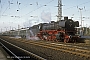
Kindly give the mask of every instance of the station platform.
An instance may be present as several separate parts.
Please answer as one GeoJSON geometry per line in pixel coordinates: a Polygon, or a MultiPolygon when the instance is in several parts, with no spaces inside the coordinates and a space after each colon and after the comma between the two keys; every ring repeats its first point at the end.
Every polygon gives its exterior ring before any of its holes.
{"type": "Polygon", "coordinates": [[[0,49],[0,60],[8,60],[2,52],[0,49]]]}
{"type": "Polygon", "coordinates": [[[0,46],[0,60],[8,60],[4,53],[5,53],[4,49],[0,46]]]}

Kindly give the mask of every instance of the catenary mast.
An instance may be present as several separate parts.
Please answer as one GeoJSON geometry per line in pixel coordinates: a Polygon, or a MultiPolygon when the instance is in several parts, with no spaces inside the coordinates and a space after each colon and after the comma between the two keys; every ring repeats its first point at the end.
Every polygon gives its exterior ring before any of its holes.
{"type": "Polygon", "coordinates": [[[62,0],[58,0],[58,14],[57,19],[58,21],[62,19],[62,0]]]}

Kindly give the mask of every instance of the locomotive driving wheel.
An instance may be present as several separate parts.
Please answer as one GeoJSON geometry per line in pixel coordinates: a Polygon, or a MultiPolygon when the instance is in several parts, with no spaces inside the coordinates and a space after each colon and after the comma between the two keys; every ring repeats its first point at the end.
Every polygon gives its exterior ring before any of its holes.
{"type": "Polygon", "coordinates": [[[70,39],[70,37],[69,36],[65,34],[64,37],[64,43],[68,43],[70,39]]]}

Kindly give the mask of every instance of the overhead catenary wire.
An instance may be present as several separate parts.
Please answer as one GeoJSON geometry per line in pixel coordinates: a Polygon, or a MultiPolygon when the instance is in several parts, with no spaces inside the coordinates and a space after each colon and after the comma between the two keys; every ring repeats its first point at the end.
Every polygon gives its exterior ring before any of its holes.
{"type": "MultiPolygon", "coordinates": [[[[9,7],[10,10],[10,1],[7,2],[9,3],[9,4],[3,12],[2,15],[6,12],[9,7]]],[[[14,0],[11,1],[12,2],[14,0]]]]}
{"type": "MultiPolygon", "coordinates": [[[[48,6],[46,5],[50,3],[55,0],[52,0],[45,5],[43,5],[35,9],[24,15],[23,16],[27,15],[41,8],[45,6],[48,6]]],[[[65,10],[73,8],[81,5],[87,4],[85,3],[90,3],[90,1],[88,1],[83,3],[70,7],[62,10],[65,10]]],[[[21,15],[21,17],[22,17],[22,16],[21,15]]]]}
{"type": "MultiPolygon", "coordinates": [[[[27,15],[37,10],[38,9],[43,8],[41,7],[47,6],[47,4],[48,4],[54,1],[55,0],[50,0],[52,1],[49,1],[46,5],[39,6],[39,7],[31,11],[24,15],[23,16],[27,15]]],[[[65,9],[62,10],[65,10],[70,9],[78,6],[81,5],[85,4],[90,2],[90,1],[88,1],[83,3],[82,3],[78,5],[73,6],[65,9]]],[[[2,14],[2,15],[6,12],[10,5],[9,5],[2,14]]],[[[18,4],[19,5],[19,1],[18,4]]],[[[17,7],[19,8],[21,7],[17,7]]],[[[12,1],[13,1],[14,0],[12,0],[12,1]]],[[[21,15],[21,17],[22,17],[22,16],[21,15]]]]}
{"type": "MultiPolygon", "coordinates": [[[[10,9],[10,5],[13,0],[11,1],[8,0],[8,5],[4,11],[3,11],[1,15],[5,15],[3,14],[8,10],[6,9],[10,9]]],[[[48,6],[46,5],[42,5],[40,6],[35,9],[24,15],[23,16],[27,15],[30,13],[31,13],[43,7],[44,6],[48,6]]],[[[20,8],[19,5],[22,4],[17,1],[18,8],[17,10],[18,12],[20,8]]],[[[52,0],[47,3],[48,4],[50,3],[55,0],[52,0]]],[[[31,4],[30,3],[30,5],[31,5],[31,4]]],[[[22,17],[22,16],[21,16],[21,17],[22,17]]]]}
{"type": "MultiPolygon", "coordinates": [[[[85,1],[87,2],[84,2],[80,4],[73,6],[72,6],[68,8],[63,9],[63,11],[65,11],[73,8],[77,8],[81,5],[83,5],[89,3],[90,3],[90,1],[85,1]]],[[[86,10],[86,6],[83,6],[84,11],[83,9],[84,13],[83,11],[84,14],[86,12],[90,10],[86,10]]],[[[74,14],[77,12],[73,13],[74,14]]]]}
{"type": "Polygon", "coordinates": [[[0,1],[0,18],[1,16],[2,7],[1,0],[0,1]]]}
{"type": "Polygon", "coordinates": [[[48,6],[46,4],[48,4],[54,1],[55,0],[53,0],[49,1],[49,2],[44,5],[42,5],[33,10],[22,16],[20,17],[22,17],[31,13],[45,6],[48,6]]]}
{"type": "Polygon", "coordinates": [[[83,5],[87,3],[90,3],[90,1],[88,1],[83,3],[70,7],[62,10],[67,10],[78,6],[83,5]]]}

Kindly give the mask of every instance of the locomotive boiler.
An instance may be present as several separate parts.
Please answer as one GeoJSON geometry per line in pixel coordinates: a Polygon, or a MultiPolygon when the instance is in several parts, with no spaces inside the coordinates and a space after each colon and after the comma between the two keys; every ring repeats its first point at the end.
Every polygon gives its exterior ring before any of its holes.
{"type": "Polygon", "coordinates": [[[39,27],[40,31],[37,35],[40,39],[44,40],[55,41],[62,41],[66,43],[67,42],[73,42],[74,40],[74,42],[78,40],[79,36],[75,34],[77,33],[77,31],[76,27],[79,27],[79,22],[77,21],[73,21],[72,19],[68,19],[68,17],[64,17],[64,20],[56,21],[58,22],[52,21],[49,23],[43,23],[39,24],[40,28],[39,27]]]}

